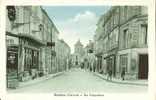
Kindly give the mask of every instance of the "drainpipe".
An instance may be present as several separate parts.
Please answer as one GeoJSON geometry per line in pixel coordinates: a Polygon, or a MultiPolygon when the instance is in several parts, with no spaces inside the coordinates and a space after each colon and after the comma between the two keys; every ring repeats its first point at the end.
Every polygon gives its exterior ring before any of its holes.
{"type": "MultiPolygon", "coordinates": [[[[52,73],[52,44],[51,46],[51,72],[49,73],[52,73]]],[[[52,39],[53,27],[51,30],[51,43],[52,43],[52,39]]]]}

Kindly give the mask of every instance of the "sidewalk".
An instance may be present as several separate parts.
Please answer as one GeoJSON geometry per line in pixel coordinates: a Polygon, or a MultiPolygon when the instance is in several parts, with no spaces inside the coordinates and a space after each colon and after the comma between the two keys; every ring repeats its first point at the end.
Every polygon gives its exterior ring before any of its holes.
{"type": "Polygon", "coordinates": [[[107,80],[107,76],[105,75],[100,74],[96,72],[93,73],[93,74],[105,80],[113,83],[124,84],[135,85],[144,86],[148,86],[148,80],[126,80],[122,81],[121,79],[114,78],[113,77],[111,81],[109,80],[107,80]]]}
{"type": "Polygon", "coordinates": [[[65,71],[61,72],[60,72],[53,74],[49,74],[42,77],[37,78],[33,80],[31,80],[24,82],[19,82],[19,86],[16,88],[21,88],[27,86],[35,84],[49,79],[52,78],[56,77],[57,76],[62,75],[65,71]]]}

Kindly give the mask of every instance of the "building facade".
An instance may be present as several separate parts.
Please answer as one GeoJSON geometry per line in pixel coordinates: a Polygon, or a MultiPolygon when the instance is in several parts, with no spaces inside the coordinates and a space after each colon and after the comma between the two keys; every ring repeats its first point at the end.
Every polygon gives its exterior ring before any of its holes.
{"type": "Polygon", "coordinates": [[[147,36],[148,20],[147,7],[139,6],[130,7],[124,6],[126,7],[120,7],[120,28],[119,45],[119,49],[117,55],[117,73],[119,73],[124,67],[126,72],[126,77],[129,78],[147,79],[148,77],[148,43],[147,39],[148,35],[147,36]]]}
{"type": "Polygon", "coordinates": [[[56,60],[57,65],[56,65],[58,69],[57,70],[58,72],[63,71],[65,71],[69,69],[70,55],[71,51],[69,46],[65,41],[61,39],[62,40],[58,40],[56,43],[56,49],[57,53],[56,51],[56,56],[57,62],[56,60]]]}
{"type": "Polygon", "coordinates": [[[40,73],[44,69],[42,56],[42,52],[44,52],[42,49],[42,48],[45,44],[44,40],[44,36],[42,28],[42,13],[41,8],[37,6],[33,7],[29,6],[22,6],[24,7],[18,6],[7,6],[7,11],[6,26],[6,32],[7,52],[7,71],[8,73],[16,71],[14,72],[18,73],[18,76],[19,80],[22,81],[28,80],[33,77],[33,78],[36,77],[37,73],[40,73]],[[10,20],[9,16],[13,16],[10,13],[10,12],[13,8],[15,11],[15,18],[14,20],[10,20]],[[13,60],[13,56],[16,60],[13,62],[12,63],[13,60]],[[13,69],[12,65],[15,66],[13,69]],[[13,50],[16,48],[16,51],[13,50]],[[16,42],[16,43],[14,42],[15,40],[16,42]],[[15,64],[16,62],[16,66],[15,64]]]}
{"type": "MultiPolygon", "coordinates": [[[[63,55],[63,51],[58,50],[57,52],[56,46],[59,40],[58,38],[59,32],[56,27],[43,8],[39,6],[7,6],[6,11],[6,37],[7,57],[7,66],[6,64],[7,70],[7,81],[11,81],[9,80],[11,76],[16,75],[18,81],[25,81],[39,77],[49,74],[56,73],[61,66],[57,66],[57,63],[60,59],[57,62],[58,55],[61,51],[63,55]]],[[[65,46],[65,42],[60,42],[64,45],[60,45],[59,48],[68,48],[68,50],[66,50],[65,56],[61,55],[59,55],[59,56],[64,57],[65,60],[70,53],[70,49],[68,45],[65,46]]]]}
{"type": "Polygon", "coordinates": [[[110,8],[110,10],[100,17],[99,22],[98,21],[96,33],[94,37],[95,43],[95,55],[97,56],[98,62],[97,66],[98,70],[103,70],[103,74],[107,74],[109,70],[112,70],[112,73],[114,77],[120,77],[123,69],[126,71],[126,78],[129,79],[129,78],[136,79],[143,77],[146,79],[148,74],[148,63],[147,42],[147,8],[142,6],[115,6],[110,8]],[[142,63],[145,62],[144,64],[142,63]]]}
{"type": "Polygon", "coordinates": [[[72,58],[73,60],[72,61],[74,66],[80,66],[81,62],[83,62],[83,58],[85,53],[84,48],[80,40],[78,40],[74,46],[74,53],[72,57],[74,58],[72,58]]]}
{"type": "Polygon", "coordinates": [[[85,69],[89,69],[90,71],[94,71],[95,73],[96,67],[96,62],[95,64],[96,60],[94,53],[94,42],[91,40],[89,40],[89,43],[85,46],[84,51],[85,49],[85,53],[83,58],[83,62],[85,66],[84,67],[85,69]]]}
{"type": "Polygon", "coordinates": [[[56,63],[56,52],[55,47],[56,49],[55,45],[56,47],[56,41],[58,41],[58,38],[59,32],[54,24],[48,15],[45,11],[46,10],[42,9],[43,22],[43,26],[44,32],[43,34],[47,34],[45,36],[46,40],[45,41],[47,45],[45,49],[44,47],[46,53],[45,54],[45,60],[46,72],[48,72],[50,74],[55,73],[57,72],[56,63]]]}

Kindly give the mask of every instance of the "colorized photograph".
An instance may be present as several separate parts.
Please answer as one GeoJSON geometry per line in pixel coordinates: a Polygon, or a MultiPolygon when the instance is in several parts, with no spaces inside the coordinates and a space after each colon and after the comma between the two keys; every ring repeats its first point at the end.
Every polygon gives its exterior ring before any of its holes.
{"type": "Polygon", "coordinates": [[[105,5],[83,6],[20,6],[10,5],[6,7],[6,78],[7,93],[56,93],[67,92],[71,93],[75,92],[86,93],[98,92],[109,93],[148,93],[148,68],[149,70],[148,61],[148,7],[144,6],[109,6],[105,5]]]}

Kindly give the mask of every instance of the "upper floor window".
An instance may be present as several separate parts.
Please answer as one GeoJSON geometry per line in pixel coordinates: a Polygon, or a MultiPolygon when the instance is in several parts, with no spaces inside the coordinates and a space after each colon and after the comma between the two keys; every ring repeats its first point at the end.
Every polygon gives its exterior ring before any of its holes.
{"type": "Polygon", "coordinates": [[[124,8],[124,19],[127,20],[128,12],[128,7],[126,5],[124,8]]]}
{"type": "Polygon", "coordinates": [[[145,24],[143,25],[141,25],[141,31],[143,44],[147,44],[147,25],[145,24]]]}
{"type": "Polygon", "coordinates": [[[123,32],[123,48],[126,48],[127,46],[127,41],[128,29],[125,29],[123,32]]]}

